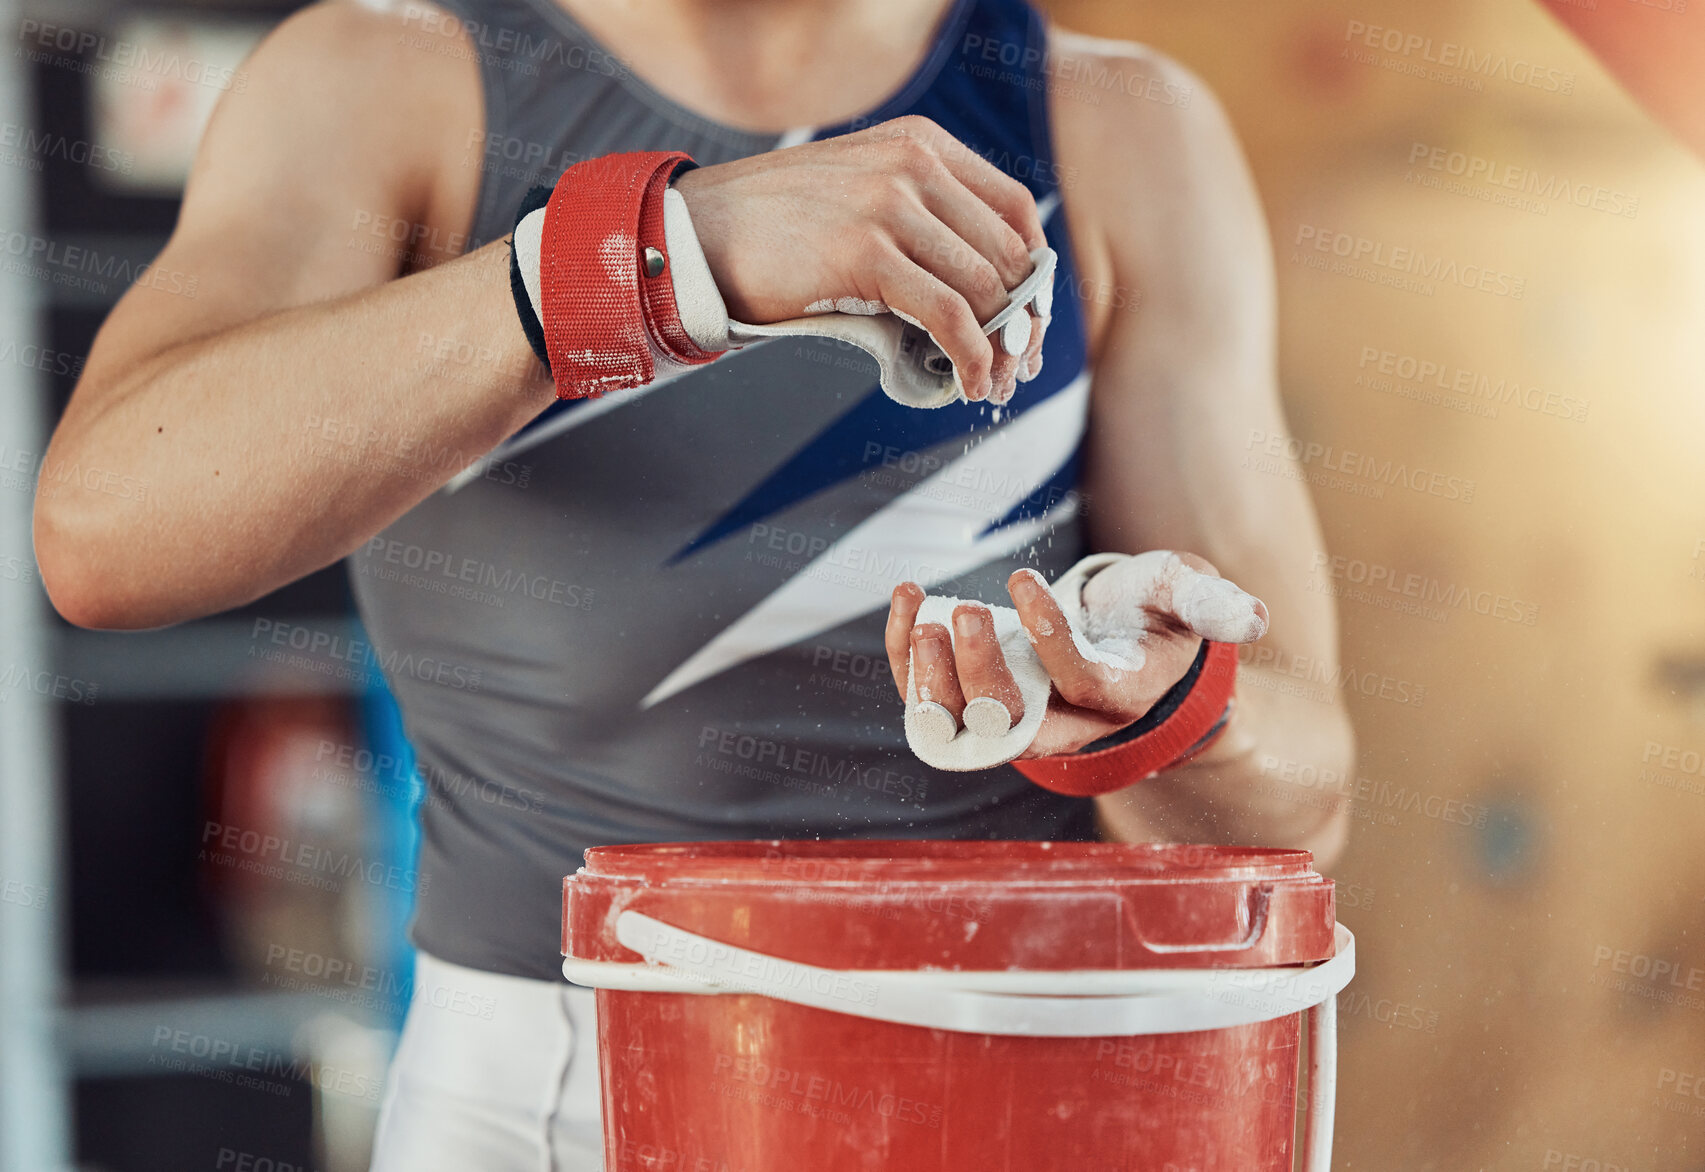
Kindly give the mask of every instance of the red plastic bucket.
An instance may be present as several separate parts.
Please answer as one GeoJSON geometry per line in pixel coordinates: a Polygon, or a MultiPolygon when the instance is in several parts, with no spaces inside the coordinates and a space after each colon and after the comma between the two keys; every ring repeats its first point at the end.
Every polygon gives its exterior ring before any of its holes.
{"type": "MultiPolygon", "coordinates": [[[[771,842],[597,847],[564,886],[564,974],[597,988],[606,1172],[912,1172],[1020,1169],[1279,1172],[1293,1168],[1303,1016],[1313,1018],[1313,1065],[1331,1060],[1331,1006],[1353,963],[1348,935],[1335,926],[1332,882],[1313,872],[1309,852],[1256,848],[1006,842],[771,842]]],[[[1329,1160],[1330,1104],[1317,1101],[1332,1079],[1311,1078],[1315,1106],[1309,1166],[1329,1160]]]]}

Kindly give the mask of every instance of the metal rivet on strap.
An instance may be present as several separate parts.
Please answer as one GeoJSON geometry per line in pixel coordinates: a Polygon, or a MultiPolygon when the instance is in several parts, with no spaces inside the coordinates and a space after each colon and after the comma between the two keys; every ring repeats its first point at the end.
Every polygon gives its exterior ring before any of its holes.
{"type": "Polygon", "coordinates": [[[666,266],[666,258],[660,250],[652,246],[647,246],[644,250],[643,257],[647,276],[654,278],[662,274],[666,266]]]}

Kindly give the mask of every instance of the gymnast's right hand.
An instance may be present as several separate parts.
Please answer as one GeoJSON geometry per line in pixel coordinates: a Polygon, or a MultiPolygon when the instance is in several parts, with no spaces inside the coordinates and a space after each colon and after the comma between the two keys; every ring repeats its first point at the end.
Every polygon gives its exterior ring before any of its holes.
{"type": "Polygon", "coordinates": [[[896,311],[929,331],[955,366],[969,399],[1006,402],[1021,372],[1029,378],[1039,369],[1045,319],[1036,319],[1025,354],[1011,358],[979,327],[1007,304],[1007,293],[1031,272],[1030,251],[1046,244],[1034,200],[1028,190],[926,118],[908,115],[850,134],[690,171],[675,180],[731,318],[762,325],[832,308],[845,312],[896,311]]]}

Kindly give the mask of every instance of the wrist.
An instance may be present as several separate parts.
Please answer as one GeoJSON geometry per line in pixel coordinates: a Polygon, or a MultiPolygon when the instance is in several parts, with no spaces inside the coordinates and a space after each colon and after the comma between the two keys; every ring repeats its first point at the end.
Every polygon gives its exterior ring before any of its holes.
{"type": "MultiPolygon", "coordinates": [[[[1209,642],[1201,639],[1195,656],[1183,675],[1141,716],[1122,727],[1075,750],[1074,754],[1089,754],[1125,745],[1157,728],[1174,715],[1200,679],[1209,653],[1209,642]]],[[[1230,705],[1228,700],[1227,708],[1212,727],[1204,733],[1201,744],[1186,747],[1184,756],[1192,756],[1216,738],[1229,716],[1230,705]]]]}
{"type": "Polygon", "coordinates": [[[716,340],[704,322],[726,321],[680,197],[670,201],[669,183],[679,170],[697,165],[682,152],[634,152],[604,156],[567,169],[551,189],[534,188],[522,203],[511,239],[511,290],[525,336],[551,373],[560,397],[578,398],[641,386],[714,360],[721,352],[701,346],[681,316],[670,253],[672,239],[682,247],[691,277],[693,324],[708,342],[716,340]],[[677,204],[672,235],[668,207],[677,204]]]}
{"type": "Polygon", "coordinates": [[[1204,752],[1224,735],[1233,718],[1238,646],[1204,639],[1189,670],[1144,717],[1073,754],[1016,761],[1015,767],[1042,787],[1074,796],[1095,796],[1121,789],[1171,768],[1204,752]]]}

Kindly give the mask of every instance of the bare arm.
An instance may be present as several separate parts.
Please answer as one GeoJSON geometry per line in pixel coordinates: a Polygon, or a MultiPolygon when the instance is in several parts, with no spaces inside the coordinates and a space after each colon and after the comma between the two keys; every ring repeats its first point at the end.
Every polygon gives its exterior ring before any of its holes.
{"type": "MultiPolygon", "coordinates": [[[[1323,539],[1302,481],[1243,467],[1251,435],[1287,435],[1276,380],[1274,283],[1270,247],[1260,206],[1229,124],[1204,85],[1173,63],[1150,54],[1137,69],[1191,95],[1188,104],[1168,104],[1110,89],[1105,104],[1057,117],[1064,131],[1117,146],[1092,155],[1063,141],[1062,157],[1095,160],[1066,199],[1101,225],[1116,287],[1136,291],[1132,306],[1113,311],[1096,365],[1086,475],[1089,525],[1094,548],[1130,552],[1166,548],[1197,554],[1267,604],[1272,626],[1263,643],[1283,666],[1302,656],[1335,666],[1338,652],[1333,601],[1308,589],[1308,568],[1323,539]]],[[[1341,702],[1326,704],[1278,690],[1276,673],[1242,664],[1232,725],[1204,755],[1164,775],[1097,800],[1104,827],[1113,837],[1302,846],[1329,860],[1340,851],[1348,824],[1347,809],[1279,781],[1263,760],[1312,764],[1322,770],[1348,771],[1353,757],[1353,736],[1341,702]]],[[[1134,61],[1122,57],[1106,63],[1130,71],[1134,61]]]]}
{"type": "Polygon", "coordinates": [[[263,43],[245,67],[246,88],[225,94],[200,145],[176,230],[155,267],[182,280],[134,285],[105,323],[50,447],[35,513],[36,546],[45,584],[61,613],[82,626],[153,627],[240,605],[347,554],[451,476],[511,433],[552,400],[516,320],[501,242],[452,261],[451,233],[437,236],[439,265],[401,280],[398,246],[360,227],[389,216],[411,224],[441,219],[445,188],[438,162],[479,125],[480,96],[473,64],[399,47],[393,19],[349,6],[320,6],[293,17],[263,43]],[[50,474],[72,465],[133,478],[146,487],[140,502],[50,474]],[[440,349],[481,356],[473,362],[433,363],[440,349]]]}
{"type": "MultiPolygon", "coordinates": [[[[1032,569],[1015,571],[1007,589],[1053,685],[1044,719],[1024,757],[1072,753],[1143,716],[1184,675],[1205,637],[1242,644],[1269,632],[1262,649],[1284,669],[1301,656],[1330,672],[1338,654],[1331,600],[1309,591],[1306,572],[1323,544],[1311,504],[1299,481],[1244,467],[1250,437],[1286,437],[1275,377],[1273,273],[1262,215],[1230,127],[1203,87],[1179,67],[1140,48],[1056,33],[1051,43],[1057,55],[1097,58],[1057,74],[1123,80],[1090,103],[1052,92],[1055,135],[1095,356],[1085,487],[1090,538],[1095,548],[1122,552],[1175,551],[1125,563],[1130,577],[1114,590],[1142,594],[1106,604],[1139,609],[1124,618],[1142,651],[1122,666],[1088,659],[1078,650],[1063,610],[1032,569]],[[1187,598],[1219,573],[1268,602],[1219,583],[1216,607],[1197,610],[1174,593],[1183,584],[1187,598]]],[[[1354,741],[1342,703],[1295,699],[1276,672],[1244,665],[1238,669],[1239,697],[1226,728],[1209,748],[1186,764],[1097,799],[1103,831],[1115,839],[1269,844],[1310,849],[1326,864],[1342,850],[1349,817],[1336,794],[1313,793],[1285,779],[1349,773],[1354,741]]],[[[961,603],[952,614],[963,642],[952,641],[944,624],[916,622],[925,593],[909,581],[895,588],[885,636],[891,668],[903,699],[913,662],[923,691],[959,725],[971,699],[995,698],[1016,723],[1025,706],[982,602],[961,603]]],[[[1087,606],[1100,578],[1083,587],[1087,606]]]]}

